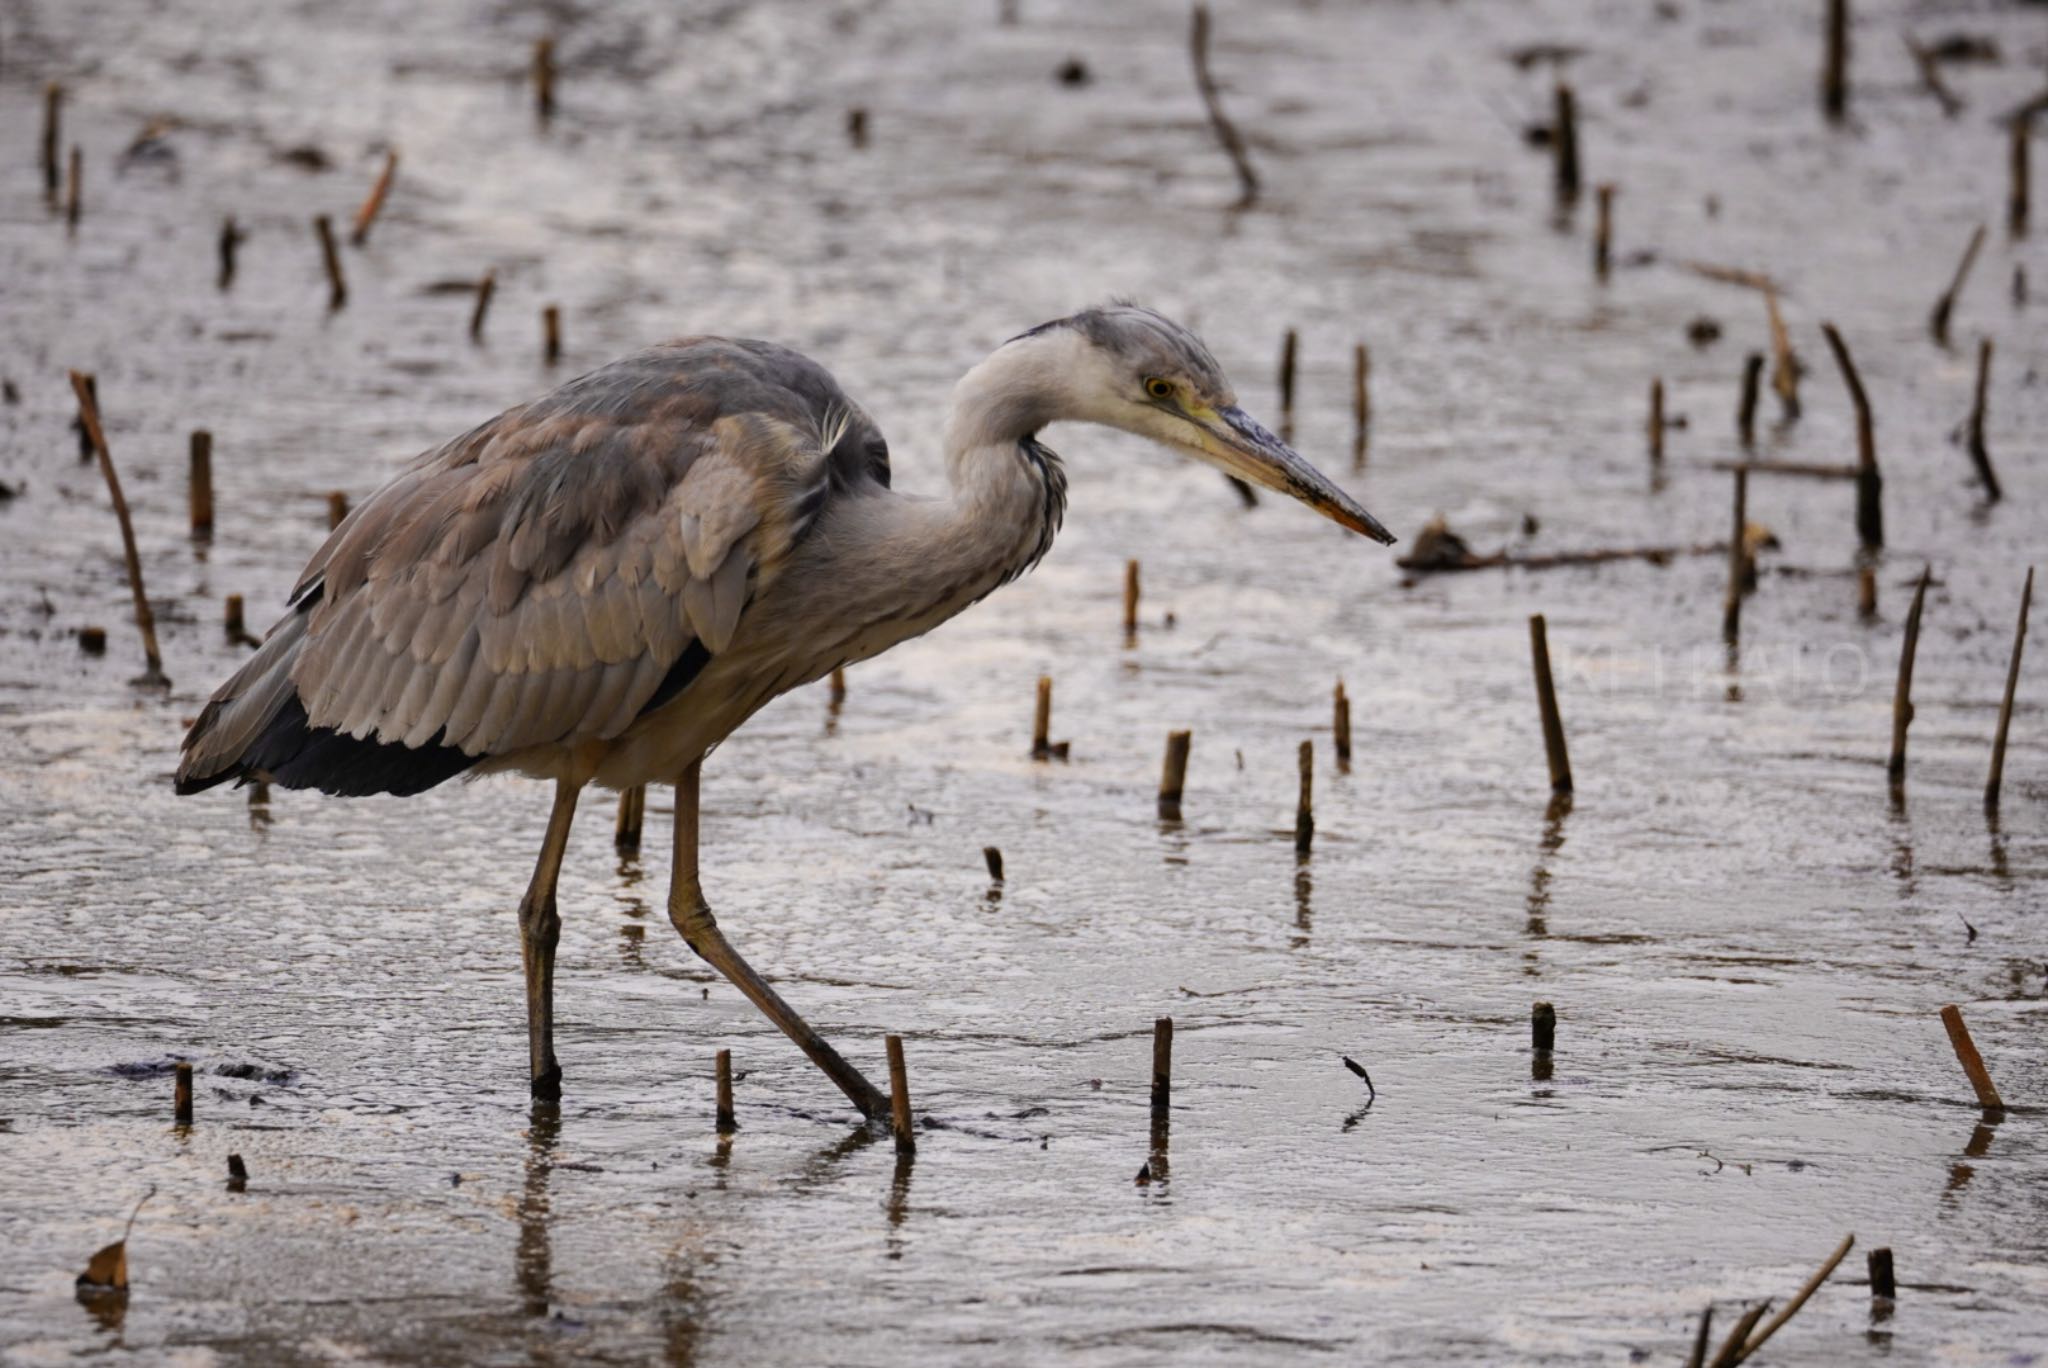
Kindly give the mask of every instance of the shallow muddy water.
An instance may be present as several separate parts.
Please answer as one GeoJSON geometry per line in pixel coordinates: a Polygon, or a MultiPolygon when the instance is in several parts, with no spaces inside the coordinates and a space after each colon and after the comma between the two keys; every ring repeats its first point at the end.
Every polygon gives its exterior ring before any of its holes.
{"type": "Polygon", "coordinates": [[[116,4],[0,2],[0,431],[0,899],[0,1358],[169,1362],[1682,1362],[1700,1309],[1788,1297],[1846,1232],[1859,1248],[1758,1361],[2032,1364],[2048,1356],[2048,735],[2039,647],[2023,675],[1999,817],[1980,798],[2023,569],[2048,551],[2044,332],[2009,290],[2016,265],[2048,283],[2048,252],[2004,231],[2005,111],[2041,90],[2048,37],[2027,5],[1859,4],[1851,121],[1830,130],[1817,112],[1817,4],[1219,4],[1214,61],[1265,185],[1246,213],[1191,88],[1180,5],[1024,2],[1012,27],[988,4],[116,4]],[[617,855],[605,799],[585,807],[561,887],[560,1109],[528,1107],[515,907],[547,810],[539,787],[492,780],[403,801],[170,794],[181,727],[242,654],[219,630],[222,595],[245,594],[259,632],[324,531],[328,490],[360,499],[413,453],[584,368],[659,337],[706,329],[782,339],[820,358],[890,433],[901,488],[940,484],[937,424],[952,379],[1006,336],[1116,293],[1194,322],[1269,421],[1281,330],[1302,331],[1296,444],[1411,542],[1438,511],[1482,550],[1706,543],[1725,534],[1736,377],[1768,339],[1759,295],[1683,269],[1687,260],[1773,273],[1807,376],[1803,419],[1759,433],[1761,454],[1799,462],[1852,460],[1852,416],[1817,325],[1839,324],[1870,387],[1887,485],[1878,619],[1858,619],[1848,487],[1757,477],[1748,510],[1777,533],[1734,654],[1720,644],[1723,559],[1409,579],[1387,553],[1274,499],[1247,513],[1214,474],[1095,430],[1051,431],[1074,482],[1067,531],[1043,568],[933,635],[852,671],[843,709],[812,688],[776,702],[706,765],[706,884],[732,939],[872,1077],[900,1031],[924,1134],[910,1167],[666,926],[668,792],[652,794],[645,855],[617,855]],[[1535,42],[1572,45],[1587,180],[1619,183],[1613,279],[1591,275],[1591,202],[1561,220],[1522,125],[1546,117],[1551,72],[1508,59],[1535,42]],[[67,367],[96,371],[175,687],[143,694],[114,520],[72,430],[67,367]],[[390,143],[404,157],[389,205],[331,315],[308,217],[351,214],[390,143]],[[1547,613],[1578,793],[1551,806],[1526,647],[1529,613],[1547,613]],[[87,170],[76,236],[42,203],[33,134],[52,78],[87,170]],[[1884,776],[1901,620],[1922,564],[1932,567],[1905,790],[1884,776]],[[1945,68],[1967,108],[1949,120],[1920,88],[1898,34],[1993,36],[2004,60],[1945,68]],[[1997,339],[1987,436],[2007,497],[1985,506],[1950,435],[1969,409],[1976,337],[1997,339]],[[129,1247],[134,1290],[119,1312],[74,1301],[71,1279],[152,1186],[129,1247]],[[1960,1002],[2011,1111],[1984,1125],[1935,1013],[1960,1002]],[[185,434],[213,431],[220,511],[210,546],[185,535],[185,434]],[[1150,1026],[1177,1021],[1175,1104],[1163,1166],[1147,1129],[1150,1026]],[[520,78],[532,39],[559,34],[560,112],[537,129],[520,78]],[[1926,319],[1976,223],[1993,225],[1943,351],[1926,319]],[[1153,814],[1168,728],[1195,731],[1183,823],[1153,814]],[[1318,840],[1298,861],[1290,830],[1298,741],[1316,744],[1318,840]],[[1374,349],[1370,454],[1351,470],[1350,346],[1374,349]],[[1068,763],[1026,757],[1034,677],[1044,673],[1068,763]],[[1645,463],[1644,393],[1661,374],[1675,416],[1661,479],[1645,463]],[[465,337],[470,298],[436,286],[489,268],[499,283],[483,346],[465,337]],[[734,1051],[741,1132],[713,1137],[712,1058],[734,1051]],[[1355,703],[1356,762],[1335,770],[1328,693],[1340,676],[1355,703]],[[1902,1297],[1874,1316],[1862,1251],[1895,1250],[1902,1297]],[[249,230],[233,289],[216,290],[214,241],[227,212],[249,230]],[[1143,627],[1128,646],[1117,627],[1123,560],[1143,561],[1143,627]],[[197,1124],[170,1125],[171,1061],[198,1065],[197,1124]],[[1536,999],[1561,1022],[1548,1078],[1527,1048],[1536,999]],[[566,356],[540,363],[538,313],[563,307],[566,356]]]}

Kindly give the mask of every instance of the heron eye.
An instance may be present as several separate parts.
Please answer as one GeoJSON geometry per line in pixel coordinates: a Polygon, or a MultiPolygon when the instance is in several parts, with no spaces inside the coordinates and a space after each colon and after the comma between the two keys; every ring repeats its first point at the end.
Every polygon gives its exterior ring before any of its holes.
{"type": "Polygon", "coordinates": [[[1151,377],[1144,380],[1144,387],[1147,394],[1152,398],[1158,400],[1165,400],[1171,398],[1175,392],[1174,387],[1169,381],[1156,377],[1151,377]]]}

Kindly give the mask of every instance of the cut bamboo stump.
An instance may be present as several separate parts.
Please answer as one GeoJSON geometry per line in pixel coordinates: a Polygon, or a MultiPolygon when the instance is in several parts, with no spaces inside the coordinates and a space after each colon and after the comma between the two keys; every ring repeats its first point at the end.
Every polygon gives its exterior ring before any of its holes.
{"type": "Polygon", "coordinates": [[[1569,793],[1573,791],[1573,783],[1555,691],[1547,643],[1547,627],[1543,614],[1535,614],[1529,620],[1533,664],[1543,737],[1553,793],[1569,793]]]}
{"type": "Polygon", "coordinates": [[[983,854],[988,873],[993,882],[1000,883],[1005,882],[1004,861],[1002,853],[998,847],[991,845],[983,848],[983,854]]]}
{"type": "Polygon", "coordinates": [[[1848,97],[1848,47],[1849,29],[1848,0],[1827,0],[1824,36],[1824,55],[1821,79],[1821,96],[1824,113],[1831,122],[1840,122],[1845,116],[1848,97]]]}
{"type": "Polygon", "coordinates": [[[1990,369],[1993,357],[1993,341],[1985,336],[1979,344],[1973,403],[1967,426],[1967,450],[1979,479],[1990,501],[1995,502],[2002,498],[2002,490],[1991,461],[1985,437],[1985,427],[1990,369]]]}
{"type": "Polygon", "coordinates": [[[1991,764],[1985,792],[1985,806],[1995,811],[2000,801],[2005,755],[2020,672],[2035,573],[2030,566],[2025,577],[2019,614],[2010,655],[2006,682],[1993,741],[1991,764]]]}
{"type": "Polygon", "coordinates": [[[1940,1016],[1958,1060],[1966,1074],[1981,1108],[1988,1113],[2003,1113],[2005,1105],[1979,1054],[1958,1006],[1951,1004],[1941,1008],[1940,1016]]]}
{"type": "Polygon", "coordinates": [[[1661,377],[1651,380],[1647,426],[1648,453],[1652,464],[1661,464],[1664,456],[1665,421],[1664,414],[1664,385],[1661,377]]]}
{"type": "Polygon", "coordinates": [[[1874,567],[1865,564],[1857,567],[1858,593],[1858,611],[1861,618],[1868,620],[1876,618],[1878,607],[1877,582],[1874,567]]]}
{"type": "Polygon", "coordinates": [[[212,434],[206,430],[194,430],[189,437],[189,467],[188,500],[190,533],[196,539],[205,540],[211,537],[214,528],[215,510],[212,464],[212,434]]]}
{"type": "Polygon", "coordinates": [[[237,262],[237,251],[246,234],[241,230],[233,216],[226,216],[217,241],[218,266],[217,287],[224,291],[231,287],[235,278],[237,262]]]}
{"type": "Polygon", "coordinates": [[[1849,391],[1855,411],[1858,453],[1856,521],[1860,540],[1866,549],[1882,548],[1884,542],[1882,511],[1882,482],[1875,446],[1873,414],[1862,381],[1846,345],[1832,323],[1822,323],[1822,329],[1849,391]]]}
{"type": "Polygon", "coordinates": [[[317,215],[313,222],[316,235],[321,251],[323,266],[330,287],[329,310],[338,310],[345,305],[348,295],[343,269],[330,218],[326,215],[317,215]]]}
{"type": "Polygon", "coordinates": [[[1352,742],[1350,704],[1343,682],[1340,678],[1335,685],[1333,696],[1333,729],[1335,754],[1340,772],[1348,772],[1352,756],[1352,742]]]}
{"type": "Polygon", "coordinates": [[[1140,562],[1136,559],[1126,560],[1123,582],[1123,629],[1127,638],[1134,638],[1137,632],[1140,596],[1140,562]]]}
{"type": "Polygon", "coordinates": [[[1753,447],[1755,438],[1755,417],[1765,357],[1760,353],[1750,353],[1745,360],[1737,416],[1737,429],[1740,442],[1746,448],[1753,447]]]}
{"type": "Polygon", "coordinates": [[[383,168],[363,203],[359,208],[352,225],[350,239],[352,245],[359,248],[366,244],[371,229],[383,207],[393,184],[398,163],[398,153],[394,150],[387,152],[383,168]]]}
{"type": "Polygon", "coordinates": [[[532,56],[531,71],[534,89],[536,116],[545,125],[552,117],[556,110],[555,89],[556,68],[554,58],[554,40],[544,36],[535,43],[532,56]]]}
{"type": "Polygon", "coordinates": [[[64,200],[65,217],[68,231],[75,233],[82,216],[82,149],[74,144],[69,151],[64,200]]]}
{"type": "Polygon", "coordinates": [[[2029,142],[2031,115],[2022,111],[2011,120],[2010,133],[2008,225],[2012,237],[2024,236],[2027,230],[2029,215],[2029,142]]]}
{"type": "Polygon", "coordinates": [[[1354,427],[1353,449],[1354,467],[1362,466],[1367,451],[1371,414],[1369,385],[1370,375],[1370,354],[1365,344],[1354,344],[1353,357],[1353,405],[1354,427]]]}
{"type": "Polygon", "coordinates": [[[476,289],[476,298],[469,325],[469,335],[473,343],[482,341],[487,314],[495,291],[495,269],[487,269],[478,282],[476,289]]]}
{"type": "Polygon", "coordinates": [[[1596,278],[1603,283],[1610,279],[1612,211],[1615,188],[1612,183],[1604,182],[1596,185],[1596,225],[1594,249],[1594,263],[1596,278]]]}
{"type": "Polygon", "coordinates": [[[722,1049],[716,1052],[716,1101],[715,1124],[717,1135],[728,1138],[738,1130],[734,1109],[731,1053],[729,1049],[722,1049]]]}
{"type": "Polygon", "coordinates": [[[1923,568],[1905,624],[1893,705],[1893,724],[1891,748],[1887,769],[1890,780],[1895,785],[1903,782],[1906,770],[1907,733],[1914,715],[1911,693],[1914,667],[1925,597],[1931,574],[1931,568],[1923,568]]]}
{"type": "Polygon", "coordinates": [[[61,117],[64,89],[60,83],[50,81],[44,89],[43,119],[40,149],[40,162],[43,178],[46,203],[53,207],[57,205],[61,183],[60,149],[61,145],[61,117]]]}
{"type": "Polygon", "coordinates": [[[153,613],[144,588],[142,569],[128,505],[109,450],[97,403],[95,378],[82,372],[70,371],[69,378],[78,402],[81,427],[96,457],[110,495],[122,537],[125,564],[134,606],[136,623],[145,650],[146,672],[137,682],[153,687],[168,687],[170,682],[163,673],[153,613]]]}
{"type": "Polygon", "coordinates": [[[1157,800],[1157,813],[1162,820],[1177,821],[1181,819],[1181,807],[1191,742],[1191,730],[1175,730],[1168,733],[1164,757],[1161,782],[1157,800]]]}
{"type": "Polygon", "coordinates": [[[193,1064],[181,1061],[174,1065],[174,1123],[180,1126],[192,1126],[194,1119],[193,1086],[193,1064]]]}
{"type": "Polygon", "coordinates": [[[896,1153],[903,1158],[914,1155],[916,1145],[904,1054],[901,1036],[892,1034],[885,1037],[891,1092],[891,1121],[896,1153]]]}
{"type": "Polygon", "coordinates": [[[1298,350],[1298,334],[1296,329],[1290,327],[1285,331],[1278,372],[1278,383],[1283,436],[1290,436],[1294,418],[1295,385],[1298,350]]]}
{"type": "Polygon", "coordinates": [[[1893,1252],[1888,1246],[1871,1250],[1867,1253],[1867,1266],[1872,1297],[1895,1301],[1897,1295],[1893,1252]]]}
{"type": "Polygon", "coordinates": [[[1296,854],[1306,856],[1312,848],[1315,826],[1313,811],[1313,763],[1314,749],[1311,742],[1305,740],[1298,746],[1298,765],[1299,787],[1294,839],[1296,854]]]}
{"type": "Polygon", "coordinates": [[[246,630],[244,595],[231,594],[224,597],[223,622],[224,634],[228,642],[233,645],[255,646],[261,643],[246,630]]]}
{"type": "Polygon", "coordinates": [[[1560,82],[1555,86],[1554,99],[1555,111],[1552,138],[1554,161],[1554,186],[1557,199],[1562,204],[1572,204],[1578,199],[1581,187],[1574,92],[1570,86],[1560,82]]]}
{"type": "Polygon", "coordinates": [[[1750,577],[1746,547],[1746,504],[1747,470],[1739,468],[1734,472],[1732,529],[1729,545],[1728,582],[1724,599],[1723,640],[1731,645],[1739,641],[1742,604],[1746,584],[1750,577]]]}
{"type": "Polygon", "coordinates": [[[1069,742],[1052,743],[1049,737],[1052,696],[1052,679],[1048,676],[1041,676],[1037,682],[1031,750],[1031,758],[1035,760],[1067,759],[1069,751],[1069,742]]]}
{"type": "Polygon", "coordinates": [[[1152,1070],[1150,1089],[1150,1104],[1153,1113],[1164,1113],[1170,1108],[1171,1092],[1172,1052],[1174,1025],[1172,1017],[1156,1018],[1153,1037],[1152,1070]]]}
{"type": "Polygon", "coordinates": [[[646,785],[637,785],[623,791],[620,795],[615,825],[615,849],[626,853],[637,852],[642,846],[646,797],[646,785]]]}
{"type": "Polygon", "coordinates": [[[327,494],[326,501],[328,524],[330,530],[337,528],[348,517],[350,510],[349,502],[346,492],[334,489],[327,494]]]}
{"type": "Polygon", "coordinates": [[[1968,277],[1986,235],[1986,227],[1980,223],[1973,231],[1948,288],[1938,299],[1930,317],[1930,329],[1938,345],[1947,346],[1949,339],[1949,326],[1954,307],[1968,277]]]}
{"type": "Polygon", "coordinates": [[[1532,1051],[1541,1054],[1548,1054],[1554,1050],[1556,1015],[1554,1005],[1546,1001],[1538,1001],[1532,1006],[1531,1027],[1532,1051]]]}
{"type": "Polygon", "coordinates": [[[543,358],[546,365],[553,366],[559,363],[562,349],[560,308],[554,304],[544,307],[542,315],[543,333],[543,358]]]}

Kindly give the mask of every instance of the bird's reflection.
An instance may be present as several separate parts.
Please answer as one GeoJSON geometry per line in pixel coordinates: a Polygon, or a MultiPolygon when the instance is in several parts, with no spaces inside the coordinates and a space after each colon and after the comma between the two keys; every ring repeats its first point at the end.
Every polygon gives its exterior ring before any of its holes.
{"type": "Polygon", "coordinates": [[[519,1235],[516,1259],[516,1282],[525,1312],[533,1316],[546,1316],[551,1300],[552,1265],[550,1180],[556,1163],[561,1121],[559,1103],[536,1100],[531,1107],[524,1184],[518,1207],[519,1235]]]}

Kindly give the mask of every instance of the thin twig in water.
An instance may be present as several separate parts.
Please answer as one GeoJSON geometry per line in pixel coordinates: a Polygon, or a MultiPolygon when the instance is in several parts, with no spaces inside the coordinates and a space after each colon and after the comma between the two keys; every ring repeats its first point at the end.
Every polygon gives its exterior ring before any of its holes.
{"type": "Polygon", "coordinates": [[[1195,80],[1212,125],[1220,142],[1232,161],[1240,183],[1240,195],[1233,207],[1246,208],[1255,201],[1259,188],[1258,178],[1251,165],[1241,136],[1222,110],[1218,93],[1208,65],[1209,14],[1206,5],[1198,4],[1193,8],[1190,34],[1191,52],[1195,80]]]}
{"type": "Polygon", "coordinates": [[[1846,1235],[1831,1255],[1807,1281],[1780,1312],[1744,1343],[1740,1351],[1731,1362],[1739,1364],[1754,1354],[1787,1322],[1794,1316],[1848,1254],[1854,1245],[1854,1234],[1846,1235]]]}
{"type": "Polygon", "coordinates": [[[1364,1067],[1348,1056],[1344,1056],[1342,1060],[1346,1068],[1364,1081],[1368,1089],[1368,1107],[1376,1098],[1376,1090],[1368,1073],[1364,1067]]]}
{"type": "Polygon", "coordinates": [[[136,623],[143,642],[147,668],[139,683],[155,687],[168,687],[156,638],[153,614],[144,587],[138,549],[125,497],[109,451],[97,403],[93,377],[73,370],[69,377],[79,405],[81,424],[96,456],[113,504],[123,541],[124,557],[135,609],[136,623]]]}

